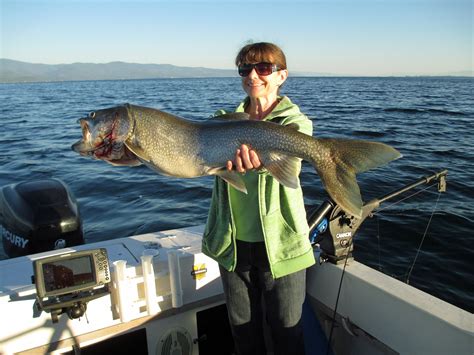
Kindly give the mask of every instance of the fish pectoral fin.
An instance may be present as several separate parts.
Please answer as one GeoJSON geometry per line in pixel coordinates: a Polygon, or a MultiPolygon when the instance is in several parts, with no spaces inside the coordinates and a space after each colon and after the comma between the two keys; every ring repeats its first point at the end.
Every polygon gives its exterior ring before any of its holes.
{"type": "Polygon", "coordinates": [[[108,163],[115,166],[137,166],[142,164],[142,163],[138,157],[132,152],[131,152],[129,148],[125,146],[123,150],[123,152],[122,156],[118,159],[108,160],[104,160],[108,163]]]}
{"type": "Polygon", "coordinates": [[[127,148],[141,160],[147,163],[151,163],[151,159],[149,156],[142,148],[127,141],[126,140],[125,144],[127,148]]]}
{"type": "Polygon", "coordinates": [[[261,154],[257,153],[260,159],[264,166],[269,172],[278,182],[287,187],[296,189],[299,185],[298,175],[299,175],[301,168],[301,159],[294,157],[276,153],[272,152],[265,154],[261,154]]]}
{"type": "Polygon", "coordinates": [[[115,160],[104,160],[108,163],[114,166],[138,166],[142,164],[138,159],[117,159],[115,160]]]}
{"type": "Polygon", "coordinates": [[[214,175],[218,176],[228,183],[236,189],[246,194],[247,194],[247,190],[244,182],[239,173],[235,171],[229,171],[225,168],[219,168],[217,169],[213,169],[208,172],[209,175],[214,175]]]}

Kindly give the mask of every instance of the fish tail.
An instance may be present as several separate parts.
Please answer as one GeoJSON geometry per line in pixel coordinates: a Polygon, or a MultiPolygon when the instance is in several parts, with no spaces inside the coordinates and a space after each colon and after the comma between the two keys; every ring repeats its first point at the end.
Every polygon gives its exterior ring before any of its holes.
{"type": "Polygon", "coordinates": [[[356,178],[356,174],[384,165],[393,160],[400,158],[401,154],[395,149],[383,143],[344,139],[315,139],[317,147],[314,148],[312,156],[312,163],[317,171],[327,192],[330,196],[345,212],[358,218],[361,218],[363,204],[359,187],[356,178]]]}

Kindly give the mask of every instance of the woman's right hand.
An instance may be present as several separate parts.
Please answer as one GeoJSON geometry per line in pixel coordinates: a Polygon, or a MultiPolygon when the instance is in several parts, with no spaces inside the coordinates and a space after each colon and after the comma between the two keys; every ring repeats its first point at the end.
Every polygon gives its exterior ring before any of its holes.
{"type": "Polygon", "coordinates": [[[226,166],[227,170],[232,171],[235,164],[235,170],[241,173],[245,173],[247,169],[248,170],[257,169],[262,166],[258,156],[256,152],[243,143],[240,148],[236,150],[235,158],[234,161],[228,160],[226,166]]]}

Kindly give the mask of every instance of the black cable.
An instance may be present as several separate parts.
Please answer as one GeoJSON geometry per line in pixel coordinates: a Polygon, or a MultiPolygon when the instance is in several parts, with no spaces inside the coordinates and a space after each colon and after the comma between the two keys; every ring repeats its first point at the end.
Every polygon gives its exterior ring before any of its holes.
{"type": "Polygon", "coordinates": [[[332,323],[328,340],[327,346],[326,355],[329,355],[329,353],[332,337],[335,324],[336,320],[337,309],[339,301],[342,285],[343,280],[347,263],[350,252],[350,249],[352,245],[353,239],[352,237],[348,246],[348,251],[346,255],[340,281],[335,305],[333,314],[332,323]]]}

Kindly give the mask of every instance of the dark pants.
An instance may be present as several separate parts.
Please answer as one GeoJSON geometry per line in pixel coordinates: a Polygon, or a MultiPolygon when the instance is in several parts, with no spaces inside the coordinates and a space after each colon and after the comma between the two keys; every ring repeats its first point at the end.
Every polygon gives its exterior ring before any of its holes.
{"type": "Polygon", "coordinates": [[[238,241],[237,246],[238,263],[235,272],[228,272],[220,266],[220,271],[227,304],[229,320],[232,330],[236,353],[240,355],[261,354],[266,353],[263,329],[263,322],[262,299],[265,304],[267,322],[270,327],[274,354],[295,355],[304,354],[303,330],[302,325],[302,307],[305,296],[305,283],[306,269],[280,278],[274,279],[271,274],[264,242],[250,243],[238,241]]]}

